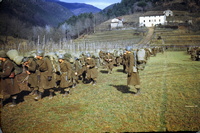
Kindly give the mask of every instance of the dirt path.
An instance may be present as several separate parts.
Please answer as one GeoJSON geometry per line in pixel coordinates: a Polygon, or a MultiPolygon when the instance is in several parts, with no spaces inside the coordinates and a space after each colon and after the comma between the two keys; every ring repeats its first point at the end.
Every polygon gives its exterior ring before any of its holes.
{"type": "Polygon", "coordinates": [[[145,38],[142,39],[138,44],[138,45],[145,44],[149,44],[154,32],[154,28],[150,27],[152,28],[148,28],[148,32],[145,38]]]}

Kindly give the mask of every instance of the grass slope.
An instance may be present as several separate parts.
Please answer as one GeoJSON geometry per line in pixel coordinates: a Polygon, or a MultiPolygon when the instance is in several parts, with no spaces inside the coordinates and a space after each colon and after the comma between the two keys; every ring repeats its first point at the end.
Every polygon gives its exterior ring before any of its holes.
{"type": "Polygon", "coordinates": [[[105,69],[99,69],[98,85],[93,86],[80,83],[73,91],[69,97],[64,98],[59,94],[52,99],[45,98],[40,101],[35,102],[31,96],[24,96],[25,101],[20,103],[15,108],[9,108],[7,103],[2,110],[2,126],[3,132],[8,133],[17,132],[15,133],[54,132],[64,132],[62,133],[71,132],[133,132],[168,131],[199,131],[200,129],[199,122],[200,124],[200,101],[199,103],[200,70],[199,72],[200,62],[195,62],[190,60],[190,56],[185,53],[187,52],[166,52],[163,54],[158,54],[157,57],[151,57],[146,66],[145,70],[140,72],[142,92],[141,96],[134,96],[132,92],[137,91],[133,88],[131,89],[126,86],[127,75],[122,72],[122,67],[115,67],[113,75],[108,75],[105,69]]]}

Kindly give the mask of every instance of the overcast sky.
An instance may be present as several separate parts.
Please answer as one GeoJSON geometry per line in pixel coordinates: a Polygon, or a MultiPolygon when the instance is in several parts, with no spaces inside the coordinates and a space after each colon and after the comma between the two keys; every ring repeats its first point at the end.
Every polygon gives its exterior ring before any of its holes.
{"type": "Polygon", "coordinates": [[[119,3],[122,1],[120,0],[59,0],[62,1],[70,3],[83,3],[92,5],[100,9],[103,9],[108,6],[115,3],[119,3]]]}

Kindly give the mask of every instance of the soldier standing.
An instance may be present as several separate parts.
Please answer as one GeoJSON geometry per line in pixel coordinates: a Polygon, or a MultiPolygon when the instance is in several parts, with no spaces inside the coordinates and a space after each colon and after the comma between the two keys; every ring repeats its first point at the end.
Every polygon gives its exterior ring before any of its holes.
{"type": "Polygon", "coordinates": [[[127,73],[127,52],[125,50],[124,53],[122,56],[122,57],[123,71],[125,73],[127,73]]]}
{"type": "Polygon", "coordinates": [[[25,57],[22,61],[24,66],[25,66],[26,70],[26,72],[28,75],[28,86],[30,87],[31,91],[30,95],[37,95],[38,87],[37,73],[36,69],[37,71],[37,64],[34,58],[30,57],[29,59],[29,57],[25,57]]]}
{"type": "Polygon", "coordinates": [[[91,59],[91,55],[89,53],[85,56],[87,56],[86,63],[86,75],[87,79],[91,81],[90,84],[91,84],[95,85],[96,83],[97,78],[98,74],[97,68],[95,66],[95,61],[92,57],[91,59]]]}
{"type": "Polygon", "coordinates": [[[134,86],[137,90],[136,94],[138,94],[136,95],[140,94],[140,82],[139,73],[136,66],[136,55],[135,55],[131,52],[131,48],[129,45],[127,48],[126,46],[127,56],[127,68],[128,72],[127,79],[127,85],[134,86]]]}
{"type": "Polygon", "coordinates": [[[107,52],[107,56],[106,54],[104,61],[105,60],[107,64],[106,65],[106,66],[108,70],[108,74],[111,74],[112,72],[112,70],[114,66],[114,57],[109,53],[111,52],[107,52]]]}
{"type": "Polygon", "coordinates": [[[56,85],[55,79],[53,79],[53,67],[51,62],[49,58],[48,57],[44,57],[44,51],[40,50],[38,51],[37,52],[37,56],[36,54],[37,62],[36,60],[38,67],[38,73],[37,78],[39,86],[38,85],[39,90],[38,95],[35,99],[36,100],[42,99],[42,94],[43,94],[45,90],[49,89],[50,94],[49,97],[50,98],[54,97],[53,96],[53,92],[54,92],[52,88],[54,88],[56,85]]]}
{"type": "Polygon", "coordinates": [[[1,85],[0,83],[1,87],[0,87],[2,90],[4,100],[5,99],[11,96],[12,100],[12,104],[9,106],[12,107],[16,105],[17,94],[20,93],[20,89],[17,83],[17,81],[15,77],[14,69],[14,65],[11,60],[7,56],[5,51],[0,51],[0,61],[2,61],[1,66],[2,71],[0,71],[1,85]],[[8,97],[5,97],[6,96],[8,97]]]}
{"type": "Polygon", "coordinates": [[[70,88],[68,87],[72,86],[73,82],[71,81],[72,77],[72,67],[70,63],[66,60],[65,60],[63,55],[59,55],[60,70],[61,72],[60,84],[59,87],[64,90],[61,91],[64,91],[64,96],[67,96],[70,92],[70,88]]]}

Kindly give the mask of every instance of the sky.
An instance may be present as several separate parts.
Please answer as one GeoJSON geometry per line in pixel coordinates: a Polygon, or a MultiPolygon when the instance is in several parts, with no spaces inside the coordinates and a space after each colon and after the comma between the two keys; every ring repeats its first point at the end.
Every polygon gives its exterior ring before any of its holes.
{"type": "Polygon", "coordinates": [[[83,3],[92,5],[100,9],[103,9],[108,6],[115,3],[119,3],[122,1],[120,0],[59,0],[61,1],[71,3],[83,3]]]}

